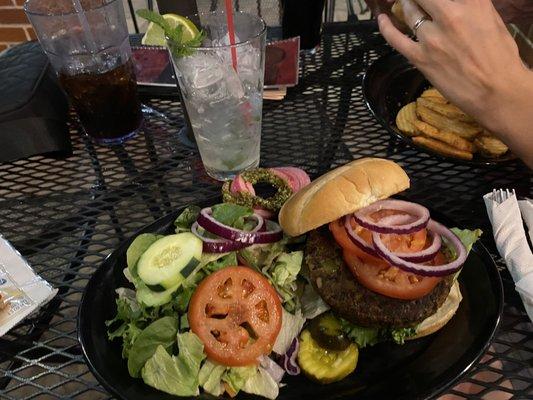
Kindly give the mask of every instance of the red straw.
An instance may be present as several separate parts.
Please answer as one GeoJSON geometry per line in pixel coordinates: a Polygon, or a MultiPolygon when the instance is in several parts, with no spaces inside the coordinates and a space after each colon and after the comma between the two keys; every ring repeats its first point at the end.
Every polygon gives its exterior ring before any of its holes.
{"type": "Polygon", "coordinates": [[[235,43],[235,32],[233,16],[233,11],[232,0],[225,0],[225,4],[227,19],[228,31],[231,48],[231,54],[233,67],[236,72],[237,70],[237,61],[236,48],[234,47],[235,43]]]}

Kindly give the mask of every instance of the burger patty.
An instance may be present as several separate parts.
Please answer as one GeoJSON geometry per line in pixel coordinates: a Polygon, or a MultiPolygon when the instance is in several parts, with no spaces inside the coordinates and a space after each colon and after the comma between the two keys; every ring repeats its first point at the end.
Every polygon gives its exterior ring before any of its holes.
{"type": "Polygon", "coordinates": [[[445,277],[432,291],[422,298],[414,300],[403,300],[387,297],[369,290],[358,282],[346,266],[342,256],[342,250],[335,241],[327,228],[310,231],[306,244],[305,259],[306,264],[309,269],[311,279],[318,293],[334,312],[349,321],[361,326],[398,328],[414,326],[436,312],[446,299],[453,283],[453,275],[445,277]]]}

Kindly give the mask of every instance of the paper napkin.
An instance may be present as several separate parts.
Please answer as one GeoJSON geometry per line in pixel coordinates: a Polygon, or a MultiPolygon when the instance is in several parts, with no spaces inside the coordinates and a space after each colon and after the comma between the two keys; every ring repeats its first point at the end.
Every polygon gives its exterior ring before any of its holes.
{"type": "Polygon", "coordinates": [[[0,337],[22,320],[52,299],[57,293],[57,289],[55,289],[47,282],[36,274],[28,263],[14,247],[0,234],[0,337]]]}
{"type": "MultiPolygon", "coordinates": [[[[500,254],[504,259],[511,275],[515,283],[516,289],[520,293],[529,317],[533,322],[533,255],[527,241],[520,210],[516,196],[512,195],[506,200],[499,204],[493,196],[492,192],[484,195],[484,200],[489,218],[493,228],[493,232],[497,248],[500,254]]],[[[527,221],[533,218],[530,214],[531,208],[528,212],[528,206],[523,206],[523,212],[528,215],[524,218],[527,221]]]]}

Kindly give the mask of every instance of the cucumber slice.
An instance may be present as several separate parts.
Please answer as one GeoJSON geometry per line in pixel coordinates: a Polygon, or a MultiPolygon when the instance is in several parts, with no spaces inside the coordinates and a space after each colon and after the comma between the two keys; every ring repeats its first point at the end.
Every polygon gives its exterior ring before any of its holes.
{"type": "Polygon", "coordinates": [[[157,240],[142,254],[137,263],[137,272],[141,280],[148,285],[159,285],[166,289],[178,286],[183,282],[185,278],[196,266],[200,261],[202,253],[202,241],[191,233],[187,232],[166,236],[157,240]]]}
{"type": "Polygon", "coordinates": [[[172,295],[179,287],[179,284],[172,287],[163,291],[158,292],[154,291],[143,285],[136,290],[136,298],[138,302],[144,304],[145,306],[152,307],[163,305],[171,301],[172,295]]]}
{"type": "Polygon", "coordinates": [[[128,268],[134,277],[137,275],[136,269],[137,262],[144,252],[156,241],[165,236],[156,234],[149,233],[145,233],[137,236],[133,241],[128,248],[126,253],[127,263],[128,268]]]}

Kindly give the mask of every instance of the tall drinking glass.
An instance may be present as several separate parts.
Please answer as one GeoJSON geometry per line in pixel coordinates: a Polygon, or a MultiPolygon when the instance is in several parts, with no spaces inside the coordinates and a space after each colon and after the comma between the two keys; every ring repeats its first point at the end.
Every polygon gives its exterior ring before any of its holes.
{"type": "Polygon", "coordinates": [[[121,143],[135,134],[142,121],[141,107],[138,96],[125,16],[122,1],[116,0],[27,0],[24,8],[36,32],[42,47],[48,56],[53,67],[59,75],[59,79],[73,106],[87,135],[102,144],[116,144],[121,143]]]}
{"type": "Polygon", "coordinates": [[[261,127],[266,25],[261,18],[249,14],[234,12],[235,44],[230,46],[226,14],[221,12],[199,14],[188,18],[207,34],[201,46],[194,49],[191,55],[179,56],[172,42],[168,40],[168,45],[173,61],[182,96],[205,169],[210,176],[219,180],[226,180],[245,170],[259,166],[261,127]]]}

